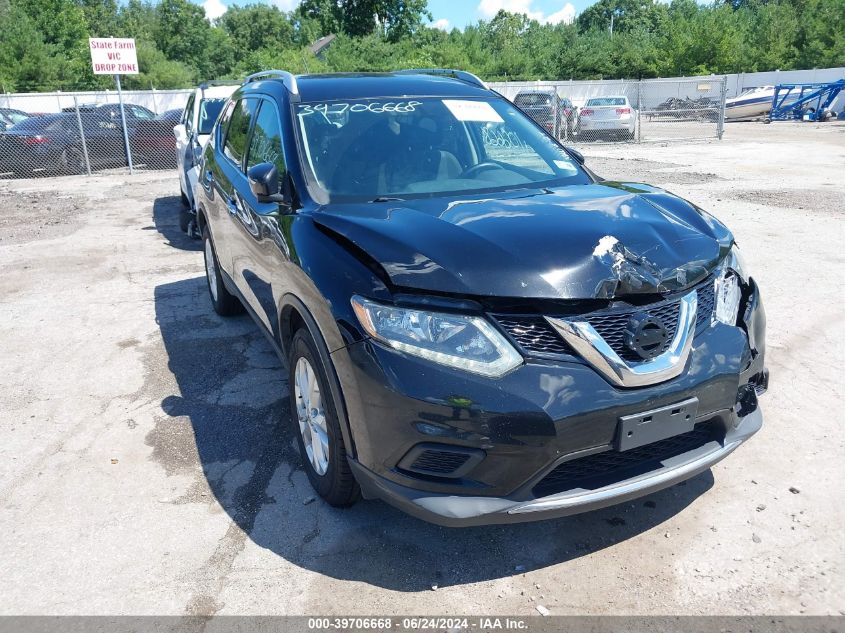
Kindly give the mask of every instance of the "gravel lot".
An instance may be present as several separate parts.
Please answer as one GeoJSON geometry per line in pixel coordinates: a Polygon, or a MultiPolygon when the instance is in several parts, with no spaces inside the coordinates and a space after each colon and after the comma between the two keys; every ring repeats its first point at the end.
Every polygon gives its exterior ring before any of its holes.
{"type": "Polygon", "coordinates": [[[4,558],[0,614],[535,614],[539,604],[556,614],[845,614],[843,395],[845,312],[838,296],[845,270],[845,122],[823,124],[729,124],[722,143],[583,146],[591,168],[608,178],[642,180],[665,186],[712,211],[731,226],[765,295],[771,387],[763,401],[765,421],[763,432],[717,467],[681,485],[632,503],[565,519],[525,525],[454,530],[427,525],[373,500],[339,512],[314,499],[295,452],[284,371],[248,316],[225,321],[213,315],[206,295],[199,244],[178,233],[178,185],[172,173],[0,181],[0,336],[3,342],[0,357],[0,548],[4,558]]]}

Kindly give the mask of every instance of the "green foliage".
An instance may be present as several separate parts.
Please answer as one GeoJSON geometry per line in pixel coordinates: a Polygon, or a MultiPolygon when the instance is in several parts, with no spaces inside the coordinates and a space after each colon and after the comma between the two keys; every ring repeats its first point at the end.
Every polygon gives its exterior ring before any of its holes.
{"type": "Polygon", "coordinates": [[[126,88],[186,88],[203,79],[234,78],[272,66],[296,72],[375,71],[414,67],[451,67],[467,69],[489,80],[630,78],[845,66],[845,0],[719,0],[708,6],[692,0],[671,0],[671,4],[649,0],[599,0],[580,15],[575,24],[545,24],[502,11],[491,19],[448,33],[427,27],[426,0],[305,0],[289,14],[261,1],[231,8],[212,24],[197,0],[0,0],[0,88],[9,91],[104,88],[112,86],[112,79],[91,73],[87,37],[133,37],[137,40],[140,75],[123,77],[126,88]],[[317,59],[307,46],[328,33],[338,37],[317,59]]]}
{"type": "Polygon", "coordinates": [[[226,33],[238,57],[247,55],[251,52],[266,49],[272,49],[276,50],[292,48],[294,31],[293,26],[288,16],[274,6],[259,4],[252,4],[241,7],[233,6],[220,18],[219,24],[226,33]]]}
{"type": "Polygon", "coordinates": [[[354,37],[362,37],[374,34],[380,34],[392,42],[397,42],[412,35],[422,28],[424,18],[432,19],[427,9],[427,0],[303,0],[298,10],[299,14],[318,23],[323,34],[334,33],[341,33],[354,37]]]}

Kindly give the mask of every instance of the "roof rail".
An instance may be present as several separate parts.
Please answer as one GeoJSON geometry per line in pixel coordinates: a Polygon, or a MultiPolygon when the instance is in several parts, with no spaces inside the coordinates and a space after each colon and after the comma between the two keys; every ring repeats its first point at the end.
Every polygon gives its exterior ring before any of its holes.
{"type": "Polygon", "coordinates": [[[406,69],[394,71],[397,74],[422,74],[446,76],[450,76],[461,81],[480,87],[484,89],[489,89],[488,85],[478,77],[471,72],[456,69],[434,68],[422,68],[418,69],[406,69]]]}
{"type": "Polygon", "coordinates": [[[237,80],[224,80],[213,80],[203,81],[198,84],[198,88],[202,90],[211,87],[221,85],[237,85],[237,80]]]}
{"type": "Polygon", "coordinates": [[[267,70],[255,73],[248,76],[244,79],[243,84],[245,84],[262,79],[272,79],[270,78],[282,79],[285,86],[291,94],[299,95],[296,77],[287,71],[281,70],[267,70]]]}

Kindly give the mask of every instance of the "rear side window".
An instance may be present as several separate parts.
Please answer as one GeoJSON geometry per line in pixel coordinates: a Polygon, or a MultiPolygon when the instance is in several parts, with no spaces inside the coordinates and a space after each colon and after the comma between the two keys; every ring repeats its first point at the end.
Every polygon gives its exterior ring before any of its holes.
{"type": "Polygon", "coordinates": [[[185,125],[186,132],[187,132],[189,136],[193,126],[193,120],[194,96],[192,93],[189,98],[182,116],[181,122],[185,125]]]}
{"type": "Polygon", "coordinates": [[[262,101],[261,107],[256,120],[249,148],[247,167],[249,168],[262,163],[271,163],[276,165],[277,171],[281,176],[286,170],[282,147],[282,141],[279,117],[274,105],[268,101],[262,101]]]}
{"type": "Polygon", "coordinates": [[[235,104],[228,127],[224,144],[224,154],[237,165],[241,167],[247,147],[247,138],[251,123],[255,115],[259,100],[255,98],[245,98],[240,100],[235,104]]]}

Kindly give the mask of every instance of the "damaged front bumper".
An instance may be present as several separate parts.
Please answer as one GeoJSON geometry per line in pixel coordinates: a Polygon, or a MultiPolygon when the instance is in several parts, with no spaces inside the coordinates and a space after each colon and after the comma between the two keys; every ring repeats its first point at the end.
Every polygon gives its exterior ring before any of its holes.
{"type": "Polygon", "coordinates": [[[666,461],[663,467],[645,474],[593,490],[575,489],[526,501],[520,501],[509,498],[431,494],[398,484],[375,474],[356,462],[351,462],[365,497],[379,498],[415,517],[437,524],[450,527],[465,527],[479,525],[513,523],[555,518],[595,510],[620,503],[652,493],[686,480],[708,469],[726,457],[762,427],[762,411],[758,408],[742,418],[734,416],[734,422],[722,443],[715,441],[666,461]]]}
{"type": "Polygon", "coordinates": [[[349,461],[366,498],[379,498],[419,518],[442,525],[459,526],[530,521],[563,516],[605,507],[665,488],[696,475],[726,457],[762,427],[762,415],[757,398],[768,386],[768,374],[765,368],[765,316],[756,284],[750,279],[740,305],[738,327],[715,322],[696,334],[682,372],[664,382],[631,389],[614,384],[587,363],[528,357],[524,365],[495,381],[425,362],[366,340],[335,351],[333,357],[344,392],[354,444],[354,458],[349,461]],[[649,454],[647,449],[662,447],[663,440],[642,447],[643,462],[614,469],[614,464],[638,453],[626,450],[619,439],[622,419],[654,409],[671,407],[692,399],[696,402],[693,431],[665,438],[666,451],[649,454]],[[569,468],[592,475],[560,477],[569,468]],[[460,461],[459,467],[447,472],[449,459],[460,461]],[[602,464],[610,464],[607,474],[598,471],[602,464]]]}

